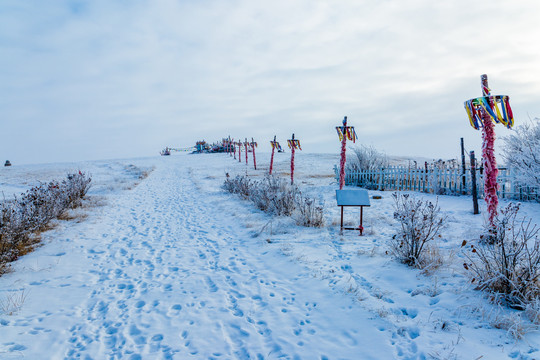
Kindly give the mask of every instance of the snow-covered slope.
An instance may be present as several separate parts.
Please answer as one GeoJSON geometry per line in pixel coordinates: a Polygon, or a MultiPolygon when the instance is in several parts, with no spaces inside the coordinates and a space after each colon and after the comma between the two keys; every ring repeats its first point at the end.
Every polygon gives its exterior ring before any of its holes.
{"type": "MultiPolygon", "coordinates": [[[[6,311],[10,300],[21,299],[10,315],[0,308],[0,359],[252,359],[496,359],[511,358],[532,359],[540,357],[539,333],[531,332],[518,342],[493,325],[520,314],[493,306],[477,292],[469,288],[461,266],[459,247],[463,239],[471,239],[481,231],[482,217],[471,215],[470,197],[439,197],[439,203],[448,220],[440,246],[450,259],[442,268],[427,276],[395,262],[386,253],[386,241],[394,234],[391,194],[382,192],[383,200],[372,200],[372,207],[365,210],[366,236],[359,237],[356,232],[338,233],[339,212],[335,205],[332,167],[338,156],[297,153],[296,180],[303,190],[325,205],[326,228],[318,229],[300,228],[290,218],[273,218],[254,209],[251,204],[226,193],[220,188],[226,173],[263,176],[268,164],[269,154],[257,154],[258,171],[223,154],[179,155],[157,158],[19,167],[0,170],[0,190],[8,194],[20,192],[33,183],[60,177],[74,168],[92,173],[94,180],[93,197],[99,197],[101,205],[86,208],[86,219],[59,222],[57,227],[43,235],[44,245],[12,265],[15,271],[0,278],[0,298],[6,311]],[[146,179],[140,174],[154,169],[146,179]]],[[[275,173],[287,177],[289,154],[276,154],[275,173]]],[[[526,204],[525,211],[540,223],[538,204],[526,204]]],[[[350,210],[347,221],[356,222],[358,214],[350,210]]]]}

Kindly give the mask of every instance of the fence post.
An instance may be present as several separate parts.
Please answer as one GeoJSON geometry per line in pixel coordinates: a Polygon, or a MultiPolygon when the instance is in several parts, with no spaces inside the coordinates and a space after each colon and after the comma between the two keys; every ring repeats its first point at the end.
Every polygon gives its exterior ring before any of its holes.
{"type": "Polygon", "coordinates": [[[464,195],[467,193],[466,188],[466,180],[465,176],[466,166],[465,154],[464,147],[464,139],[462,136],[461,141],[461,146],[462,166],[462,194],[464,195]]]}
{"type": "Polygon", "coordinates": [[[477,191],[476,178],[476,163],[474,151],[470,151],[470,157],[471,179],[471,189],[473,201],[473,214],[479,214],[478,201],[477,191]]]}

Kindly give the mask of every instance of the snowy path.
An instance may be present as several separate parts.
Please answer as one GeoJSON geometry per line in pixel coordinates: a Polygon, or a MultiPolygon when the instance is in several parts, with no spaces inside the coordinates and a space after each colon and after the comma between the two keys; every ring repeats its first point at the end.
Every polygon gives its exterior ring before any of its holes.
{"type": "Polygon", "coordinates": [[[189,167],[202,166],[195,157],[178,157],[174,165],[163,163],[135,189],[124,193],[113,204],[102,209],[102,214],[58,233],[59,238],[25,259],[25,267],[5,277],[20,289],[28,289],[26,302],[21,312],[2,324],[3,332],[8,329],[0,342],[0,357],[36,359],[120,359],[210,359],[276,359],[392,359],[393,350],[385,334],[383,322],[353,303],[351,299],[333,291],[324,283],[314,278],[307,269],[263,245],[261,240],[252,238],[247,230],[236,224],[227,207],[227,197],[218,189],[204,191],[190,177],[189,167]],[[33,269],[27,264],[40,263],[33,269]],[[44,255],[52,261],[43,263],[44,255]]]}

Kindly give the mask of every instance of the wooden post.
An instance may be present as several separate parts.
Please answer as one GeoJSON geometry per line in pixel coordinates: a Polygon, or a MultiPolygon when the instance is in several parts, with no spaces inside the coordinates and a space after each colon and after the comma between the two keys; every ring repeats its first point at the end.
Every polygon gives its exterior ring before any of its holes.
{"type": "Polygon", "coordinates": [[[239,154],[238,159],[241,164],[242,159],[241,161],[241,151],[242,143],[240,139],[238,142],[239,149],[238,147],[238,156],[239,154]]]}
{"type": "Polygon", "coordinates": [[[471,182],[471,190],[473,201],[473,214],[479,214],[478,201],[477,191],[476,170],[476,164],[475,155],[474,151],[470,151],[470,160],[471,182]]]}
{"type": "Polygon", "coordinates": [[[256,141],[255,143],[253,137],[252,139],[251,146],[253,153],[253,158],[254,168],[256,171],[256,163],[255,150],[256,145],[257,147],[256,141]]]}
{"type": "Polygon", "coordinates": [[[245,139],[244,145],[245,149],[245,153],[246,167],[248,164],[248,142],[246,137],[245,139]]]}
{"type": "Polygon", "coordinates": [[[467,193],[466,188],[466,162],[465,157],[464,142],[464,138],[461,138],[461,147],[462,167],[462,194],[464,195],[467,193]]]}
{"type": "Polygon", "coordinates": [[[270,164],[269,172],[270,176],[272,174],[273,166],[274,155],[276,144],[276,136],[274,136],[274,140],[273,142],[271,141],[272,150],[270,164]]]}
{"type": "Polygon", "coordinates": [[[363,206],[360,206],[360,219],[359,232],[359,236],[362,236],[363,232],[363,206]]]}
{"type": "Polygon", "coordinates": [[[294,168],[295,170],[294,161],[295,149],[297,148],[300,150],[302,150],[300,145],[300,141],[299,140],[295,140],[294,133],[292,135],[292,139],[288,140],[287,140],[289,148],[291,149],[291,186],[294,182],[294,168]]]}
{"type": "MultiPolygon", "coordinates": [[[[294,182],[294,162],[295,148],[294,145],[291,149],[291,161],[290,165],[291,173],[291,186],[294,182]]],[[[294,133],[292,137],[294,141],[294,133]]]]}
{"type": "Polygon", "coordinates": [[[344,213],[343,206],[341,206],[341,229],[340,231],[342,234],[343,230],[343,217],[344,213]]]}

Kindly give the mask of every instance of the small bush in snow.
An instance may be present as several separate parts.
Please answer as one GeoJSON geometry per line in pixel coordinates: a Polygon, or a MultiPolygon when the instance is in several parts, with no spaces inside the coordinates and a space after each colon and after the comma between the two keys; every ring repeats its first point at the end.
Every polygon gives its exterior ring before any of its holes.
{"type": "Polygon", "coordinates": [[[79,206],[90,187],[91,178],[81,172],[73,174],[69,174],[64,181],[52,181],[46,184],[41,184],[30,189],[20,197],[7,201],[0,202],[0,273],[5,270],[7,263],[15,260],[20,256],[29,251],[35,241],[31,235],[36,232],[44,229],[51,220],[58,217],[68,209],[79,206]]]}
{"type": "Polygon", "coordinates": [[[228,173],[226,175],[226,179],[222,187],[227,191],[234,194],[238,194],[245,198],[249,198],[252,188],[252,182],[246,176],[242,176],[238,175],[232,179],[228,173]]]}
{"type": "Polygon", "coordinates": [[[323,207],[316,204],[314,199],[310,198],[300,197],[297,201],[297,208],[298,210],[296,218],[297,224],[308,227],[320,227],[324,226],[323,207]]]}
{"type": "MultiPolygon", "coordinates": [[[[477,288],[493,294],[493,299],[504,303],[514,308],[525,309],[529,303],[536,301],[540,296],[540,241],[538,237],[539,230],[537,226],[532,224],[531,220],[518,219],[519,204],[510,204],[499,213],[495,220],[495,228],[489,228],[480,240],[478,245],[471,245],[467,247],[470,251],[465,254],[470,262],[464,264],[465,268],[471,271],[473,283],[477,283],[477,288]],[[486,237],[490,241],[485,241],[486,237]]],[[[463,247],[468,243],[464,240],[463,247]]]]}
{"type": "Polygon", "coordinates": [[[315,201],[302,195],[302,194],[296,185],[292,185],[286,180],[273,176],[266,176],[263,180],[257,181],[252,181],[245,176],[237,176],[233,179],[228,175],[222,187],[228,192],[241,195],[243,197],[252,201],[256,207],[263,211],[280,216],[281,215],[290,216],[294,215],[298,224],[311,227],[320,227],[324,225],[323,218],[323,210],[322,206],[315,205],[315,201]]]}
{"type": "Polygon", "coordinates": [[[292,215],[297,205],[301,198],[301,194],[297,186],[289,184],[291,183],[275,176],[266,176],[263,180],[254,183],[254,184],[250,198],[258,208],[264,211],[278,215],[284,215],[288,216],[292,215]]]}
{"type": "Polygon", "coordinates": [[[394,219],[398,220],[400,227],[397,234],[393,236],[390,246],[392,254],[400,261],[410,266],[422,268],[428,265],[426,260],[425,253],[429,243],[437,237],[440,237],[439,232],[443,224],[443,219],[440,214],[440,208],[435,204],[429,201],[421,200],[409,195],[403,195],[399,193],[393,193],[394,202],[394,219]]]}

